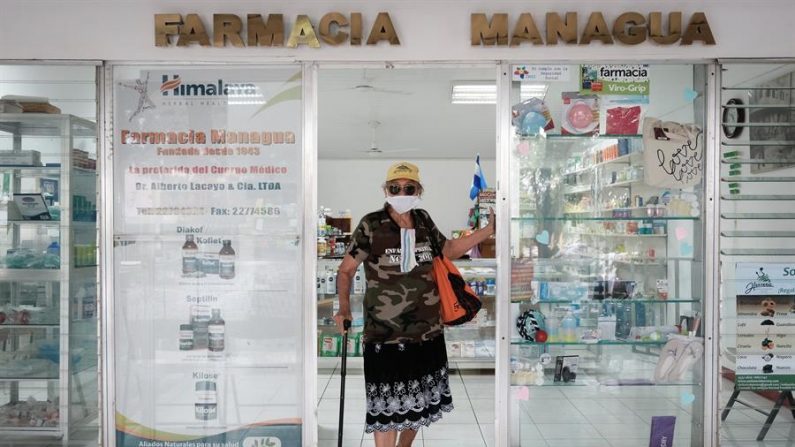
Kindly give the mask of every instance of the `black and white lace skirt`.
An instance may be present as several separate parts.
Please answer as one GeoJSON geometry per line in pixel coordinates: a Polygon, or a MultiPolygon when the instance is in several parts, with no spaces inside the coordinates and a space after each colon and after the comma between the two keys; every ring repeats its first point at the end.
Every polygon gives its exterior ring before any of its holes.
{"type": "Polygon", "coordinates": [[[417,429],[440,420],[443,412],[449,412],[453,410],[452,398],[449,383],[445,338],[441,335],[430,341],[419,343],[391,344],[366,343],[364,353],[364,367],[367,402],[366,432],[417,429]]]}

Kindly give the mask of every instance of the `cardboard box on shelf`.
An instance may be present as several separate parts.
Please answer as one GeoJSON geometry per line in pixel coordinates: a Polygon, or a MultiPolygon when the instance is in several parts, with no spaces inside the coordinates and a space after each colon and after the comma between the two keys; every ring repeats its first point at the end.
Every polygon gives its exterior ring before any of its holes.
{"type": "Polygon", "coordinates": [[[482,258],[496,258],[496,241],[493,236],[479,244],[479,251],[482,258]]]}
{"type": "Polygon", "coordinates": [[[333,227],[337,228],[344,233],[351,233],[351,221],[352,221],[351,217],[332,217],[327,215],[325,218],[327,224],[333,227]]]}

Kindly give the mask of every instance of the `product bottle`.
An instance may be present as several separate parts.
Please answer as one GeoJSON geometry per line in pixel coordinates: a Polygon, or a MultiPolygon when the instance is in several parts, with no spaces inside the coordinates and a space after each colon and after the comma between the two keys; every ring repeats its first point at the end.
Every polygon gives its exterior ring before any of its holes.
{"type": "Polygon", "coordinates": [[[325,211],[323,207],[321,205],[318,215],[318,237],[324,237],[326,234],[326,220],[325,211]]]}
{"type": "Polygon", "coordinates": [[[185,243],[182,247],[182,270],[183,274],[190,274],[195,273],[198,269],[198,247],[194,240],[194,234],[187,234],[185,243]]]}
{"type": "Polygon", "coordinates": [[[326,284],[326,294],[337,294],[336,287],[336,280],[334,270],[330,269],[327,271],[326,284]]]}
{"type": "Polygon", "coordinates": [[[204,305],[191,305],[191,324],[193,328],[194,338],[194,349],[206,349],[208,346],[208,325],[210,318],[210,314],[208,306],[204,305]]]}
{"type": "Polygon", "coordinates": [[[212,309],[212,316],[208,323],[208,350],[214,352],[219,352],[225,350],[225,321],[221,318],[220,309],[212,309]]]}
{"type": "Polygon", "coordinates": [[[196,398],[195,409],[195,418],[198,420],[208,420],[217,419],[218,414],[217,401],[217,396],[216,383],[213,381],[198,381],[195,385],[196,398]]]}
{"type": "Polygon", "coordinates": [[[547,339],[548,342],[556,342],[561,341],[560,328],[560,320],[558,316],[553,313],[546,320],[546,331],[548,336],[547,339]]]}
{"type": "Polygon", "coordinates": [[[235,252],[231,245],[231,240],[223,240],[223,246],[219,253],[219,276],[223,279],[231,279],[235,277],[235,252]]]}
{"type": "Polygon", "coordinates": [[[326,284],[328,276],[328,267],[325,267],[324,271],[322,273],[318,271],[319,280],[319,284],[318,293],[321,294],[326,294],[327,292],[326,284]]]}
{"type": "Polygon", "coordinates": [[[190,324],[181,324],[179,328],[179,350],[192,350],[194,347],[194,335],[193,326],[190,324]]]}
{"type": "Polygon", "coordinates": [[[353,294],[365,294],[365,288],[364,277],[363,273],[360,268],[357,268],[354,276],[353,283],[353,294]]]}
{"type": "Polygon", "coordinates": [[[54,241],[47,247],[46,251],[48,255],[60,256],[60,246],[58,242],[59,241],[54,241]]]}
{"type": "Polygon", "coordinates": [[[561,323],[561,333],[562,341],[567,342],[577,342],[576,329],[577,325],[576,320],[570,310],[564,318],[561,323]]]}

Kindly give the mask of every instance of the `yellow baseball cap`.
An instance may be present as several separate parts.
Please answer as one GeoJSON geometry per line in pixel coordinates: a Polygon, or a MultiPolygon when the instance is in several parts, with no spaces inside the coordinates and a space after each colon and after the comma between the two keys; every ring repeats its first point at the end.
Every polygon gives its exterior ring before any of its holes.
{"type": "Polygon", "coordinates": [[[387,182],[398,179],[405,179],[414,181],[421,184],[419,177],[419,170],[417,166],[411,163],[403,161],[404,162],[399,162],[392,165],[388,168],[386,179],[387,182]]]}

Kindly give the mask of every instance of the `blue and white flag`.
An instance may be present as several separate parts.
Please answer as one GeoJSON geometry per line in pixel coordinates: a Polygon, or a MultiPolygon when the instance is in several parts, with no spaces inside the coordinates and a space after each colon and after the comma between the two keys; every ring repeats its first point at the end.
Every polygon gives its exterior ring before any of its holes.
{"type": "Polygon", "coordinates": [[[476,163],[474,176],[472,185],[470,191],[470,199],[475,200],[478,196],[479,192],[487,188],[488,186],[480,164],[479,153],[476,159],[476,163]]]}

